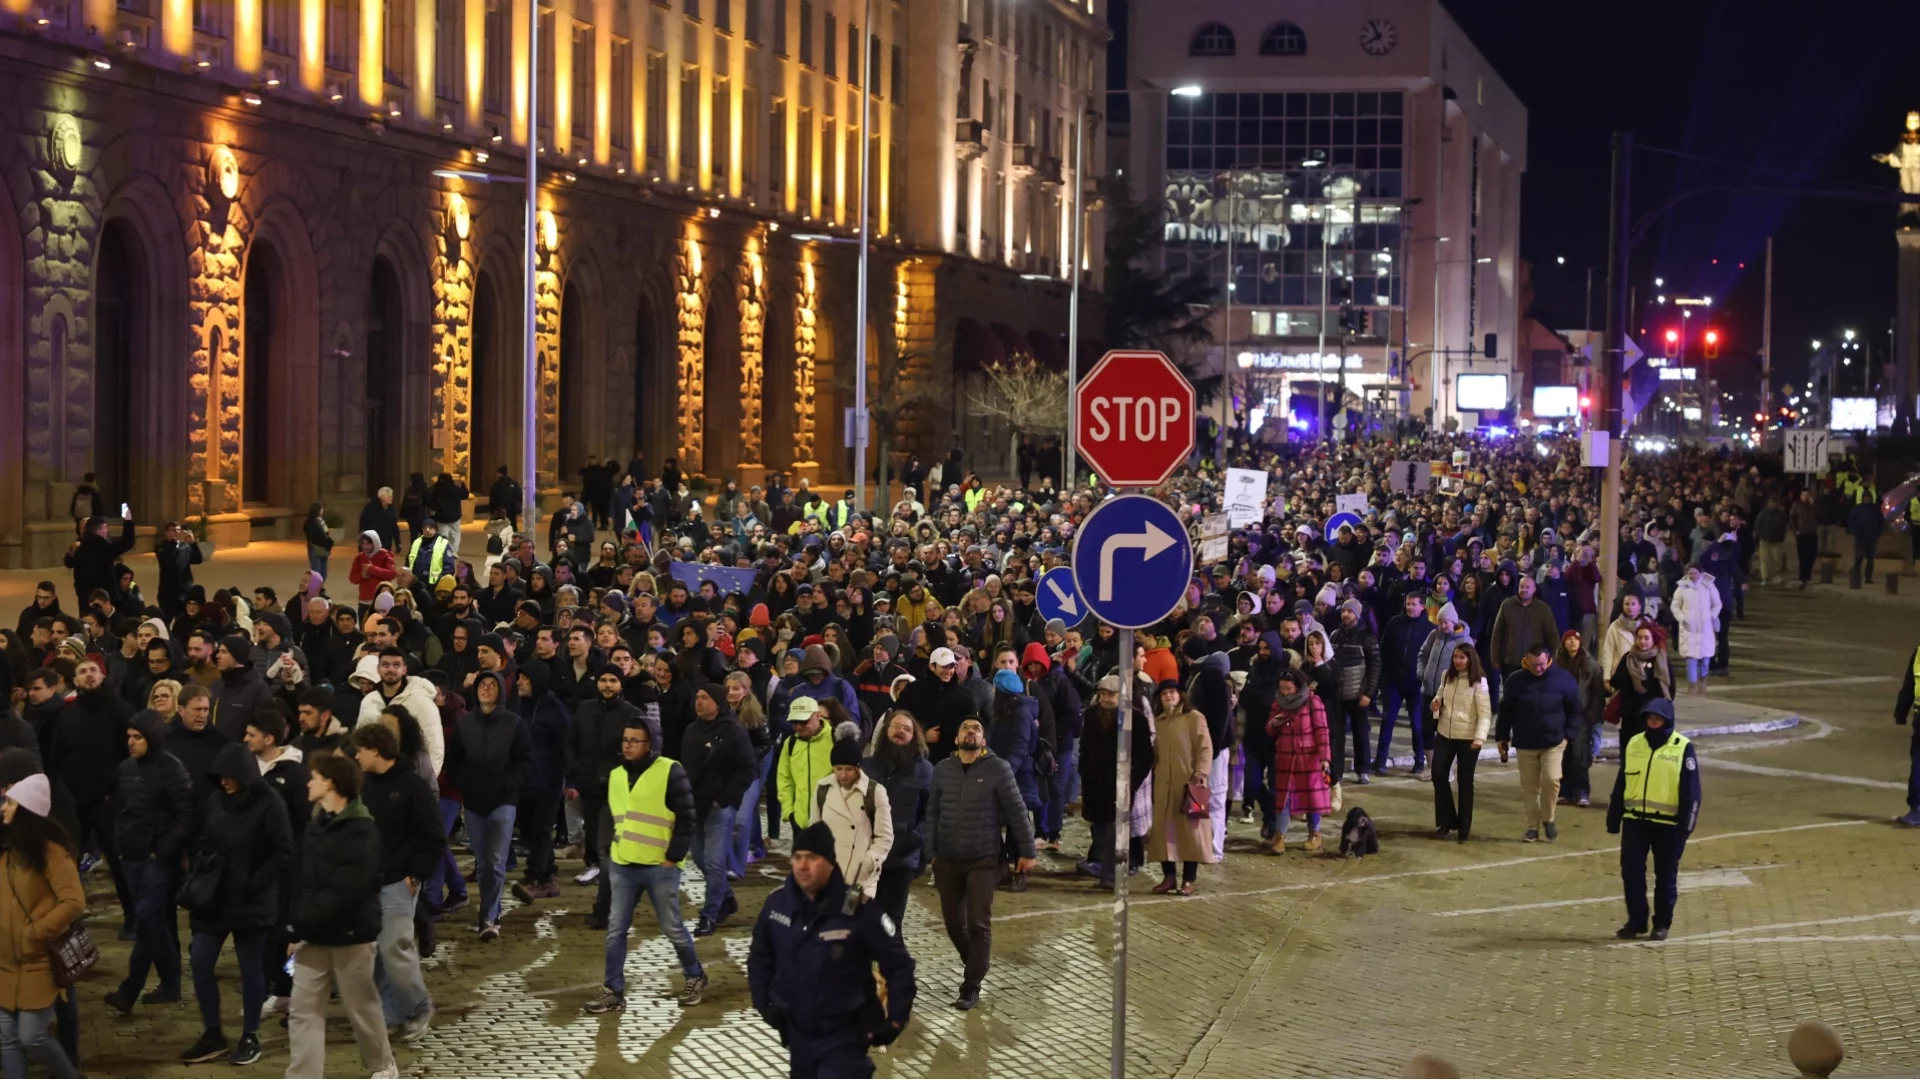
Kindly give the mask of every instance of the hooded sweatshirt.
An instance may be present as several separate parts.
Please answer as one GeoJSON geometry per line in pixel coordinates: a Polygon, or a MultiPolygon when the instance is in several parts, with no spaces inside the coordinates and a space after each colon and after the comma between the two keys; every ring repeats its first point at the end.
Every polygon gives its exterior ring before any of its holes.
{"type": "Polygon", "coordinates": [[[274,926],[281,914],[281,882],[292,869],[294,846],[285,804],[264,782],[254,755],[238,743],[227,743],[218,749],[205,776],[215,793],[208,802],[204,827],[198,832],[198,850],[223,857],[226,863],[213,905],[190,912],[193,929],[218,932],[274,926]],[[239,791],[228,794],[219,783],[223,777],[239,784],[239,791]]]}
{"type": "Polygon", "coordinates": [[[393,580],[397,573],[392,553],[383,547],[379,534],[369,529],[360,536],[373,542],[372,552],[357,552],[350,568],[349,581],[359,586],[359,600],[361,604],[371,604],[381,583],[393,580]]]}
{"type": "Polygon", "coordinates": [[[194,827],[193,786],[185,768],[177,758],[165,751],[166,731],[157,712],[142,710],[126,722],[120,743],[124,749],[126,728],[136,730],[147,740],[147,753],[141,757],[122,756],[116,771],[114,845],[122,860],[155,858],[170,866],[177,860],[194,827]]]}
{"type": "MultiPolygon", "coordinates": [[[[805,649],[800,667],[800,677],[790,682],[782,681],[781,690],[788,691],[785,702],[790,703],[794,697],[807,697],[818,701],[837,700],[847,709],[849,715],[857,718],[861,716],[860,704],[853,684],[835,674],[831,660],[825,648],[820,645],[811,645],[805,649]],[[816,683],[812,676],[817,673],[823,677],[816,683]]],[[[783,704],[778,720],[783,725],[788,721],[783,704]]]]}
{"type": "Polygon", "coordinates": [[[514,692],[497,672],[482,672],[476,677],[472,708],[459,721],[447,749],[447,773],[463,795],[465,807],[485,816],[501,806],[517,805],[524,786],[525,773],[535,751],[526,724],[510,709],[514,692]],[[489,713],[478,694],[481,681],[493,681],[499,690],[499,698],[489,713]]]}
{"type": "Polygon", "coordinates": [[[679,759],[686,769],[692,786],[696,814],[703,822],[715,808],[738,807],[758,773],[758,760],[749,735],[727,703],[724,689],[717,684],[701,688],[720,706],[713,720],[697,720],[684,732],[679,759]]]}
{"type": "Polygon", "coordinates": [[[517,698],[517,707],[526,723],[534,750],[525,775],[527,794],[534,797],[557,796],[564,785],[567,757],[566,747],[572,718],[566,703],[551,691],[550,669],[546,662],[535,659],[522,664],[514,680],[523,677],[530,681],[531,695],[517,698]]]}
{"type": "Polygon", "coordinates": [[[447,748],[433,684],[423,677],[411,675],[405,677],[398,690],[390,699],[386,695],[386,689],[379,680],[377,655],[367,655],[357,662],[353,677],[371,683],[373,688],[361,698],[355,727],[377,724],[386,705],[390,703],[402,705],[418,724],[431,769],[431,774],[437,775],[445,763],[447,748]]]}

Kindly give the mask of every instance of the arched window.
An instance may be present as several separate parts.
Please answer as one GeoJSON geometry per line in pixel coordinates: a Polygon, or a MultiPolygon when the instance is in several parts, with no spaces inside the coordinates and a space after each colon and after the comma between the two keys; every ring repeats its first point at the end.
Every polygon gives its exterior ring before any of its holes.
{"type": "Polygon", "coordinates": [[[1236,50],[1235,38],[1231,29],[1223,23],[1210,22],[1204,24],[1195,31],[1190,41],[1190,55],[1197,57],[1218,57],[1234,55],[1236,50]]]}
{"type": "Polygon", "coordinates": [[[1302,29],[1292,22],[1280,22],[1269,28],[1262,37],[1260,54],[1264,56],[1295,56],[1304,55],[1307,50],[1307,38],[1302,29]]]}

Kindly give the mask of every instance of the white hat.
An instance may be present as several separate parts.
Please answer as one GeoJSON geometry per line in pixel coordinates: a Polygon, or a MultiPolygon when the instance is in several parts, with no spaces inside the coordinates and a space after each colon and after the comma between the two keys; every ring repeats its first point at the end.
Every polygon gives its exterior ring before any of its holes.
{"type": "Polygon", "coordinates": [[[6,795],[21,807],[43,818],[48,816],[51,806],[51,791],[48,777],[43,773],[34,773],[22,779],[7,790],[6,795]]]}
{"type": "Polygon", "coordinates": [[[952,649],[945,647],[934,649],[928,660],[931,665],[944,667],[954,665],[957,661],[957,657],[952,649]]]}
{"type": "Polygon", "coordinates": [[[789,702],[788,719],[789,723],[803,723],[817,714],[820,710],[819,702],[814,698],[802,696],[797,696],[789,702]]]}

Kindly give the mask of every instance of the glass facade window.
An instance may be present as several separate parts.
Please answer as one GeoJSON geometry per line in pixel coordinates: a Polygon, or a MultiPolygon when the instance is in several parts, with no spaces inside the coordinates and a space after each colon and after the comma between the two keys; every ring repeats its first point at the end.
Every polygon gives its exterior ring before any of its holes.
{"type": "Polygon", "coordinates": [[[1347,299],[1364,308],[1400,305],[1405,96],[1398,91],[1366,92],[1214,93],[1170,99],[1166,159],[1164,251],[1168,271],[1206,273],[1224,289],[1231,279],[1235,305],[1313,308],[1316,317],[1322,301],[1323,261],[1329,308],[1347,299]],[[1233,269],[1227,264],[1230,237],[1233,269]]]}

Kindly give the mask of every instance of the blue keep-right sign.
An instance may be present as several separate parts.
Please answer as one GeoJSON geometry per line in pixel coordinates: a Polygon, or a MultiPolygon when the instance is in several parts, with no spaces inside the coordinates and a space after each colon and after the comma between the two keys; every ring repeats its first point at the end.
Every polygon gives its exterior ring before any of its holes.
{"type": "Polygon", "coordinates": [[[1096,617],[1119,628],[1140,629],[1162,621],[1179,603],[1193,574],[1194,552],[1185,527],[1171,508],[1148,495],[1122,495],[1104,502],[1089,515],[1076,536],[1073,549],[1073,572],[1082,599],[1096,617]]]}
{"type": "Polygon", "coordinates": [[[1071,568],[1062,566],[1046,571],[1037,581],[1037,606],[1042,618],[1049,620],[1059,618],[1070,627],[1077,625],[1086,618],[1087,609],[1081,597],[1071,568]]]}
{"type": "Polygon", "coordinates": [[[1328,519],[1325,528],[1325,537],[1328,544],[1337,541],[1339,529],[1343,526],[1351,526],[1357,529],[1361,526],[1362,520],[1359,515],[1351,512],[1342,512],[1334,515],[1328,519]]]}

